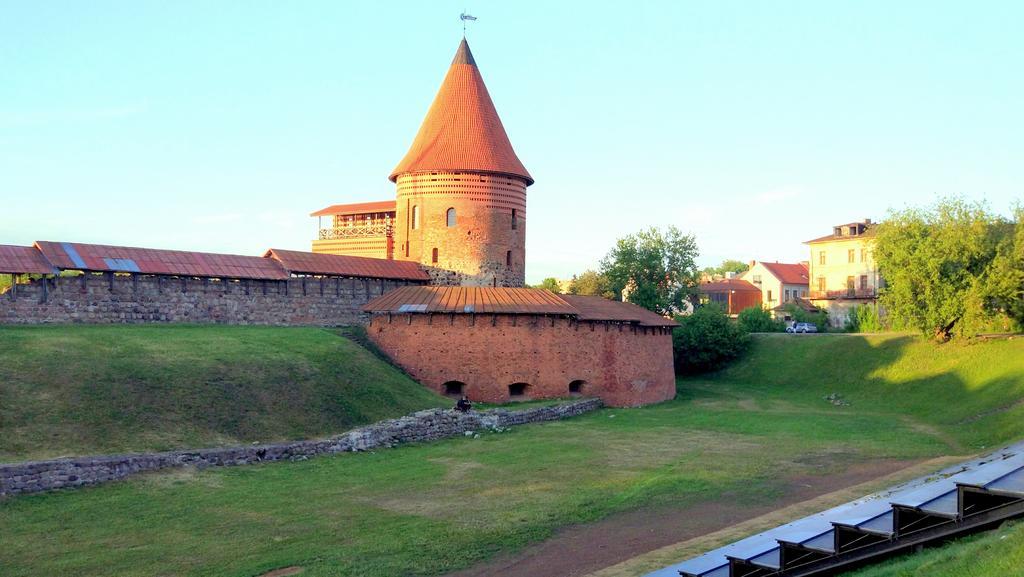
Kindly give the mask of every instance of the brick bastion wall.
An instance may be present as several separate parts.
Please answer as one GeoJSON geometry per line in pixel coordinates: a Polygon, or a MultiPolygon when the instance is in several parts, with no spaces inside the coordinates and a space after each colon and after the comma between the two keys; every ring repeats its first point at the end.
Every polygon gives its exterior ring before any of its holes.
{"type": "Polygon", "coordinates": [[[307,325],[328,326],[366,324],[368,318],[361,309],[369,300],[395,288],[412,283],[382,279],[297,277],[282,281],[232,280],[167,277],[143,275],[117,275],[107,273],[31,280],[28,284],[19,284],[0,295],[0,324],[85,323],[137,323],[170,322],[278,325],[307,325]]]}
{"type": "Polygon", "coordinates": [[[609,406],[636,406],[673,399],[676,391],[670,327],[646,327],[614,322],[575,320],[571,318],[539,315],[467,314],[373,314],[367,335],[395,362],[403,367],[420,383],[442,394],[464,393],[472,400],[507,403],[519,391],[526,398],[555,398],[577,393],[600,398],[609,406]]]}
{"type": "Polygon", "coordinates": [[[593,411],[603,406],[599,399],[584,399],[558,405],[511,411],[500,409],[478,412],[461,413],[447,409],[433,409],[359,428],[330,439],[155,453],[73,458],[0,465],[0,496],[28,493],[98,484],[121,479],[136,473],[183,466],[206,467],[244,465],[283,460],[304,460],[312,456],[387,448],[403,443],[431,441],[478,431],[498,430],[517,425],[562,419],[593,411]]]}

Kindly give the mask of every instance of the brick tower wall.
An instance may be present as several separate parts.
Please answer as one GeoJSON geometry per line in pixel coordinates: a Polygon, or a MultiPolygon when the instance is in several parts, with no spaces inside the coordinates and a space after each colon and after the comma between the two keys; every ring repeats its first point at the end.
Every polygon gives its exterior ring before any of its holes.
{"type": "Polygon", "coordinates": [[[526,182],[517,177],[465,172],[428,173],[403,174],[397,177],[397,206],[394,254],[395,260],[410,260],[422,264],[432,276],[433,284],[446,285],[522,287],[525,280],[526,182]],[[456,226],[447,227],[447,212],[452,207],[456,212],[456,226]],[[418,207],[419,224],[413,229],[413,206],[418,207]],[[513,229],[513,210],[516,224],[513,229]],[[433,260],[437,248],[437,262],[433,260]]]}
{"type": "Polygon", "coordinates": [[[527,315],[378,314],[371,317],[367,335],[387,354],[422,384],[442,394],[445,382],[456,381],[466,384],[463,391],[472,401],[505,402],[510,401],[509,384],[527,383],[525,399],[568,397],[572,381],[584,381],[579,394],[601,398],[609,406],[637,406],[672,399],[676,392],[670,327],[640,327],[610,322],[586,321],[527,315]]]}

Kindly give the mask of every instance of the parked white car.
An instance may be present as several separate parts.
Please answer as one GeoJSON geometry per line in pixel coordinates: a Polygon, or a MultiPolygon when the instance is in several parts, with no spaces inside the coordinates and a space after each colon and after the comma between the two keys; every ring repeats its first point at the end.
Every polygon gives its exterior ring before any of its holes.
{"type": "Polygon", "coordinates": [[[802,322],[798,322],[791,326],[786,328],[786,333],[817,333],[818,331],[817,326],[813,323],[802,322]]]}

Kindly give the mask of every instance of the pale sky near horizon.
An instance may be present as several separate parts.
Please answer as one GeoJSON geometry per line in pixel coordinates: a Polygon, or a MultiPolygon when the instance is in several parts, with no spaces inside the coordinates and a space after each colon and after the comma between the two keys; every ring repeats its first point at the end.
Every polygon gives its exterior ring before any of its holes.
{"type": "Polygon", "coordinates": [[[516,151],[537,182],[528,191],[527,281],[567,276],[595,267],[617,238],[648,226],[675,225],[697,237],[703,267],[727,258],[790,261],[807,260],[805,240],[827,234],[834,224],[884,216],[889,209],[931,203],[940,195],[987,201],[999,213],[1024,199],[1024,3],[1018,2],[449,2],[204,2],[110,1],[29,3],[0,0],[0,245],[57,240],[259,255],[269,247],[308,250],[317,224],[307,213],[331,204],[395,198],[388,174],[406,152],[462,38],[458,15],[465,8],[480,19],[467,32],[472,50],[516,151]]]}

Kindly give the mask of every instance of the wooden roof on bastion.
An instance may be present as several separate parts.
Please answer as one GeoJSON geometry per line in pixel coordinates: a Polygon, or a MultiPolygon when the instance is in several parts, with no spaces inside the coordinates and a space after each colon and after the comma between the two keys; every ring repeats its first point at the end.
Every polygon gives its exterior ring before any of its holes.
{"type": "Polygon", "coordinates": [[[619,322],[651,327],[673,327],[677,323],[633,304],[615,301],[596,296],[558,295],[545,289],[483,287],[407,286],[398,288],[372,300],[364,306],[363,311],[377,313],[499,314],[554,315],[574,316],[580,320],[619,322]]]}

